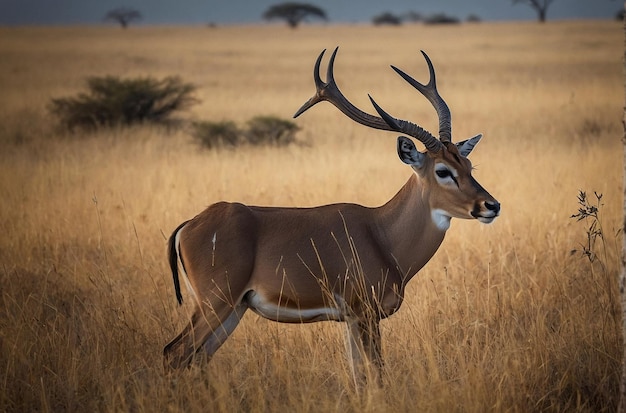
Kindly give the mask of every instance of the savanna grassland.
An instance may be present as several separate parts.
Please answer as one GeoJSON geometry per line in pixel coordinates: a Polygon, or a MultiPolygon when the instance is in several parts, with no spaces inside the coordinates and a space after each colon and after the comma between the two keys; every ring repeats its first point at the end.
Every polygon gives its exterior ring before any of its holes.
{"type": "Polygon", "coordinates": [[[621,220],[622,155],[621,140],[623,31],[619,22],[465,23],[457,26],[310,26],[293,30],[280,26],[220,27],[130,27],[0,28],[0,411],[249,411],[448,412],[613,411],[617,404],[622,343],[616,286],[621,220]],[[491,226],[455,219],[439,252],[408,285],[406,302],[398,313],[382,322],[385,388],[354,391],[344,350],[344,326],[338,323],[291,325],[272,323],[250,313],[208,365],[197,365],[174,376],[163,373],[162,348],[182,328],[191,307],[177,307],[166,258],[165,239],[176,226],[219,199],[274,206],[310,206],[333,202],[354,202],[376,207],[390,199],[412,173],[397,159],[394,134],[368,129],[351,121],[329,104],[320,104],[296,120],[302,144],[283,148],[242,148],[211,151],[199,148],[184,125],[177,129],[146,126],[68,133],[60,129],[47,110],[51,99],[80,93],[88,76],[177,76],[196,85],[199,103],[181,116],[188,120],[231,120],[241,123],[259,114],[289,118],[313,92],[312,67],[320,50],[341,46],[334,70],[341,89],[355,104],[371,112],[367,92],[391,113],[437,132],[437,116],[427,101],[389,68],[392,63],[424,82],[429,74],[418,50],[427,50],[437,69],[438,85],[453,114],[453,139],[460,140],[483,132],[484,138],[472,154],[476,177],[502,204],[502,215],[491,226]],[[600,220],[602,235],[590,248],[598,257],[593,263],[582,254],[591,220],[576,222],[578,190],[586,191],[593,203],[601,192],[600,220]]]}

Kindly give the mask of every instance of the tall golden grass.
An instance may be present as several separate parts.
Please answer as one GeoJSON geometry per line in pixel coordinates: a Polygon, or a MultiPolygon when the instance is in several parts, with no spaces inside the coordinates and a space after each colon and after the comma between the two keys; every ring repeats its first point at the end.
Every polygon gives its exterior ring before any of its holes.
{"type": "Polygon", "coordinates": [[[616,289],[621,202],[622,29],[618,22],[574,22],[474,24],[440,27],[311,26],[292,30],[279,26],[221,27],[149,27],[124,30],[96,27],[0,28],[0,411],[440,411],[445,412],[612,411],[617,405],[622,342],[616,289]],[[382,322],[385,388],[358,392],[352,389],[341,324],[284,325],[249,316],[210,362],[173,376],[163,374],[161,348],[184,324],[190,307],[177,308],[165,253],[165,238],[175,226],[217,200],[234,200],[252,204],[308,206],[337,201],[381,205],[399,189],[411,172],[396,158],[394,135],[357,126],[328,104],[321,104],[297,119],[305,145],[279,149],[200,150],[185,129],[170,131],[148,126],[70,135],[58,130],[45,109],[51,98],[79,93],[87,76],[178,76],[197,85],[200,102],[187,116],[191,119],[244,121],[260,114],[288,118],[313,92],[312,67],[319,50],[341,45],[335,68],[336,78],[345,95],[367,110],[369,92],[390,112],[436,131],[437,117],[427,101],[388,68],[392,63],[424,81],[428,74],[418,49],[427,51],[437,67],[439,89],[453,111],[453,136],[459,140],[480,132],[486,136],[472,155],[476,178],[502,202],[503,215],[490,226],[455,219],[439,252],[408,286],[406,301],[399,313],[382,322]],[[578,252],[586,241],[588,222],[571,220],[579,190],[602,193],[601,219],[603,238],[594,246],[600,259],[592,264],[578,252]]]}

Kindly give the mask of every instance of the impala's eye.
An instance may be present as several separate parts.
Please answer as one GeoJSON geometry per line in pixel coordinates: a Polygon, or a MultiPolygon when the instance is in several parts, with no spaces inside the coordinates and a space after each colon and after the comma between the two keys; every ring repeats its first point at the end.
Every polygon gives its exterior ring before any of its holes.
{"type": "Polygon", "coordinates": [[[458,182],[456,178],[457,174],[454,170],[443,164],[437,164],[435,167],[435,172],[437,179],[440,183],[444,185],[448,185],[453,183],[458,186],[458,182]]]}
{"type": "Polygon", "coordinates": [[[439,169],[435,171],[435,172],[438,177],[443,178],[452,177],[452,174],[450,170],[446,169],[439,169]]]}

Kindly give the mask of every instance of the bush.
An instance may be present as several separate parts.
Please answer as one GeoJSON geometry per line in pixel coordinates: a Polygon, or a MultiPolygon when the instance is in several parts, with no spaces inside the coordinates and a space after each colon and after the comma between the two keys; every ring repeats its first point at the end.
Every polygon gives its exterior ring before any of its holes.
{"type": "Polygon", "coordinates": [[[248,121],[248,128],[246,135],[248,143],[255,145],[265,145],[284,146],[295,142],[295,133],[300,129],[297,125],[290,121],[271,116],[259,116],[248,121]]]}
{"type": "Polygon", "coordinates": [[[299,129],[297,125],[290,121],[281,119],[273,116],[260,116],[254,118],[247,122],[247,129],[240,129],[231,121],[212,122],[208,121],[197,122],[193,123],[193,135],[200,145],[210,149],[218,147],[231,147],[243,145],[256,145],[285,146],[296,142],[295,134],[299,129]]]}
{"type": "Polygon", "coordinates": [[[236,146],[242,143],[242,131],[231,121],[213,122],[207,121],[193,122],[193,136],[199,141],[200,145],[210,149],[225,146],[236,146]]]}
{"type": "Polygon", "coordinates": [[[177,77],[167,77],[162,80],[158,80],[150,77],[131,79],[122,79],[111,76],[104,77],[91,77],[87,79],[88,92],[82,93],[75,97],[52,99],[50,106],[51,113],[58,117],[63,126],[70,130],[77,128],[93,129],[103,126],[107,127],[148,122],[162,123],[168,120],[174,112],[185,109],[197,101],[192,95],[195,90],[195,86],[183,82],[177,77]]]}

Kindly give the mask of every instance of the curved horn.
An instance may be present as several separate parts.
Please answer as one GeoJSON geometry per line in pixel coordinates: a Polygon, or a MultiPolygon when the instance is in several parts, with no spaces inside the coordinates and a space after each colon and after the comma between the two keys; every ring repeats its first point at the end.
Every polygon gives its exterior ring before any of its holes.
{"type": "Polygon", "coordinates": [[[386,112],[376,103],[372,97],[368,95],[372,104],[381,117],[394,130],[408,135],[417,139],[424,144],[427,150],[434,153],[439,152],[443,144],[429,132],[417,125],[411,122],[394,118],[386,112]]]}
{"type": "Polygon", "coordinates": [[[294,115],[294,119],[316,104],[322,101],[328,101],[338,108],[344,114],[356,122],[369,127],[382,130],[401,132],[419,140],[425,145],[427,150],[433,152],[438,152],[442,146],[441,142],[430,133],[421,127],[411,122],[394,118],[380,108],[370,96],[370,100],[381,117],[377,117],[366,113],[349,102],[339,89],[334,79],[334,61],[339,48],[337,46],[332,54],[328,65],[326,82],[323,82],[319,74],[321,61],[326,50],[323,50],[317,58],[314,69],[314,80],[316,88],[315,94],[306,102],[302,105],[294,115]]]}
{"type": "Polygon", "coordinates": [[[436,82],[435,71],[431,61],[427,54],[423,51],[421,51],[428,65],[430,77],[429,82],[425,85],[420,83],[395,66],[391,66],[401,77],[418,90],[428,99],[436,110],[439,118],[439,134],[441,142],[451,142],[451,113],[446,103],[439,94],[436,87],[436,82]]]}
{"type": "Polygon", "coordinates": [[[322,81],[319,73],[321,61],[326,50],[324,49],[318,57],[314,69],[314,78],[316,89],[316,93],[306,102],[300,107],[293,117],[296,118],[311,107],[322,101],[327,101],[331,103],[347,116],[358,123],[372,128],[393,131],[386,122],[382,119],[364,112],[349,102],[341,92],[336,84],[333,73],[335,57],[338,51],[338,47],[336,47],[329,61],[326,82],[322,81]]]}

